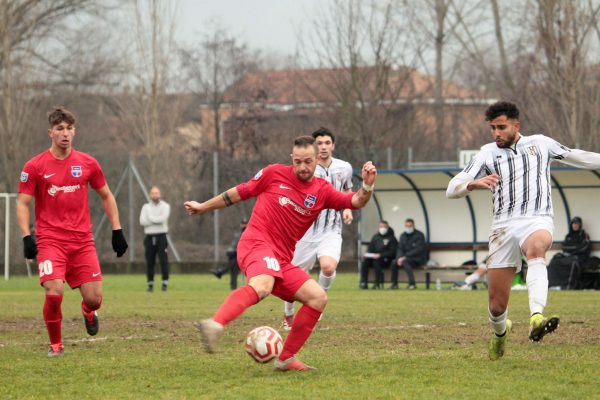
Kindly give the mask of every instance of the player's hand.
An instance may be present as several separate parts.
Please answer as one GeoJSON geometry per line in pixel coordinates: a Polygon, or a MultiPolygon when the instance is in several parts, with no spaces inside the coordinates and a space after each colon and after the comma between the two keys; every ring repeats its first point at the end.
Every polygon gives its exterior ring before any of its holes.
{"type": "Polygon", "coordinates": [[[194,201],[188,201],[184,203],[184,206],[189,215],[200,215],[205,213],[204,208],[201,203],[194,201]]]}
{"type": "Polygon", "coordinates": [[[127,251],[128,245],[124,236],[122,229],[117,229],[112,231],[112,248],[116,253],[117,257],[121,257],[127,251]]]}
{"type": "Polygon", "coordinates": [[[500,177],[496,174],[492,174],[476,180],[470,182],[467,186],[467,190],[471,191],[475,189],[488,189],[494,191],[497,186],[500,182],[500,177]]]}
{"type": "Polygon", "coordinates": [[[28,235],[24,237],[23,236],[24,253],[24,257],[29,260],[33,259],[37,256],[38,252],[37,247],[35,240],[32,235],[28,235]]]}
{"type": "Polygon", "coordinates": [[[348,225],[352,223],[353,219],[353,215],[351,210],[349,209],[344,209],[342,215],[344,224],[348,225]]]}
{"type": "Polygon", "coordinates": [[[403,263],[405,259],[404,255],[403,257],[399,257],[397,260],[397,266],[402,266],[403,263]]]}
{"type": "Polygon", "coordinates": [[[363,182],[367,185],[371,186],[370,185],[374,184],[376,175],[377,175],[377,171],[375,167],[371,161],[367,161],[364,165],[362,169],[362,174],[363,182]]]}

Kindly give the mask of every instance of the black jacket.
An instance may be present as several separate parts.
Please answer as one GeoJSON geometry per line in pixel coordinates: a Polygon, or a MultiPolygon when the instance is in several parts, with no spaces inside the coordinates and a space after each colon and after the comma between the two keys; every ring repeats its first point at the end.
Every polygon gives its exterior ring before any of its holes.
{"type": "Polygon", "coordinates": [[[385,259],[391,260],[395,255],[398,243],[395,237],[394,230],[390,227],[387,233],[383,236],[378,233],[373,236],[370,242],[368,247],[367,252],[381,254],[381,257],[385,259]]]}
{"type": "Polygon", "coordinates": [[[428,246],[424,234],[420,231],[415,229],[411,234],[404,232],[400,235],[400,238],[396,256],[398,258],[403,256],[410,259],[417,260],[421,263],[426,263],[428,260],[428,246]]]}
{"type": "Polygon", "coordinates": [[[583,229],[581,224],[581,228],[577,231],[573,231],[571,227],[569,228],[569,232],[566,236],[564,241],[562,245],[562,249],[565,255],[572,256],[577,256],[581,262],[586,262],[590,255],[591,249],[591,245],[590,241],[589,236],[583,229]]]}

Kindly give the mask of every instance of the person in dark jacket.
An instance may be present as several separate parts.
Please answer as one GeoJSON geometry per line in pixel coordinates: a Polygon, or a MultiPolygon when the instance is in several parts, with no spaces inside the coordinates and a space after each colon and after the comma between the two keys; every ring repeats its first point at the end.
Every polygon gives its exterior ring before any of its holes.
{"type": "Polygon", "coordinates": [[[591,251],[591,245],[589,236],[582,227],[583,223],[581,217],[574,217],[571,219],[569,231],[562,244],[563,253],[558,253],[553,257],[548,266],[548,275],[549,287],[560,287],[564,289],[576,289],[579,285],[579,277],[581,270],[585,267],[589,260],[591,251]]]}
{"type": "Polygon", "coordinates": [[[230,271],[230,289],[234,291],[237,287],[237,281],[238,275],[240,271],[239,266],[237,260],[237,246],[240,239],[241,235],[246,228],[248,221],[245,217],[240,223],[240,229],[234,233],[234,236],[231,244],[227,251],[228,261],[226,265],[219,268],[214,268],[209,271],[219,279],[226,273],[230,271]]]}
{"type": "Polygon", "coordinates": [[[361,276],[360,289],[367,289],[368,275],[369,268],[374,268],[376,271],[376,280],[373,289],[381,289],[383,284],[383,276],[382,269],[390,266],[396,252],[397,242],[394,231],[389,225],[387,221],[383,220],[379,224],[378,233],[373,236],[369,244],[367,251],[363,256],[364,258],[361,267],[361,276]]]}
{"type": "Polygon", "coordinates": [[[413,219],[409,218],[405,220],[405,231],[400,235],[396,258],[392,264],[392,289],[398,289],[398,269],[402,266],[408,277],[408,284],[407,289],[416,289],[416,284],[413,271],[415,267],[426,264],[428,260],[428,249],[426,240],[424,234],[420,231],[415,229],[413,219]]]}

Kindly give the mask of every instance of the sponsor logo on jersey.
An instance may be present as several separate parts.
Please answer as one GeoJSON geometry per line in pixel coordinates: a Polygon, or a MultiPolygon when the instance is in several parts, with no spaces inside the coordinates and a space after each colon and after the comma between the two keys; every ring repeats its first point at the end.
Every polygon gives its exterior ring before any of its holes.
{"type": "Polygon", "coordinates": [[[24,183],[25,183],[29,180],[28,179],[29,174],[23,171],[22,170],[20,177],[20,181],[24,183]]]}
{"type": "Polygon", "coordinates": [[[285,207],[286,206],[290,205],[295,211],[303,215],[311,215],[312,212],[303,208],[299,205],[297,204],[287,197],[279,197],[279,204],[285,207]]]}
{"type": "Polygon", "coordinates": [[[55,196],[58,192],[62,191],[66,193],[71,193],[81,188],[82,187],[78,184],[76,185],[65,186],[59,187],[52,185],[48,190],[48,194],[52,195],[50,196],[55,196]]]}
{"type": "Polygon", "coordinates": [[[263,171],[262,169],[258,171],[255,175],[253,179],[256,180],[260,179],[261,175],[262,176],[263,171]]]}
{"type": "Polygon", "coordinates": [[[305,199],[304,200],[304,206],[310,209],[314,207],[316,202],[317,197],[315,195],[307,194],[305,199]]]}
{"type": "Polygon", "coordinates": [[[71,175],[76,178],[78,178],[82,176],[82,167],[80,166],[71,166],[71,175]]]}

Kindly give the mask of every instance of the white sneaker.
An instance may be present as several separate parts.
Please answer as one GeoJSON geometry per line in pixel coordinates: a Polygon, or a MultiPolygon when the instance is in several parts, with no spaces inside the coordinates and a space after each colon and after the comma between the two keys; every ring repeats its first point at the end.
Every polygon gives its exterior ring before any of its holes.
{"type": "Polygon", "coordinates": [[[203,345],[206,352],[211,353],[215,351],[217,341],[224,329],[222,325],[216,322],[212,319],[205,319],[195,324],[196,328],[200,331],[203,341],[203,345]]]}
{"type": "Polygon", "coordinates": [[[284,330],[286,331],[290,331],[291,329],[294,317],[294,315],[289,315],[289,316],[284,314],[283,322],[282,325],[284,330]]]}
{"type": "Polygon", "coordinates": [[[457,289],[463,291],[468,291],[473,290],[473,289],[472,285],[466,284],[464,284],[457,289]]]}

